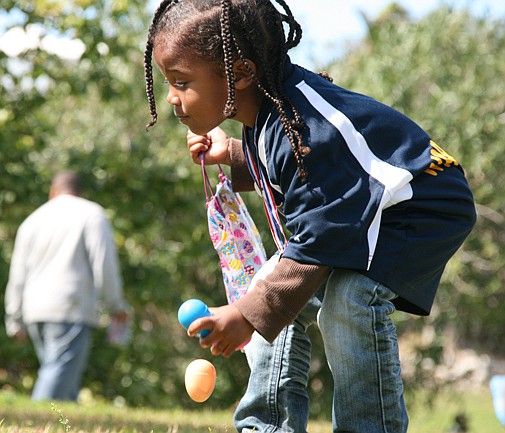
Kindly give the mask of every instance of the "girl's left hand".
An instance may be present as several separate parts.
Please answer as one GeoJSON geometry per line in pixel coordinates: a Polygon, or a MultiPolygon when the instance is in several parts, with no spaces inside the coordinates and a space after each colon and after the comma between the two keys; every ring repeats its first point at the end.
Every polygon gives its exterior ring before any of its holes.
{"type": "Polygon", "coordinates": [[[197,332],[206,329],[211,330],[210,334],[200,340],[200,345],[204,348],[210,347],[212,355],[222,355],[227,358],[246,341],[250,339],[254,331],[253,327],[244,317],[236,307],[233,304],[215,308],[209,308],[211,316],[204,317],[196,320],[188,327],[188,336],[195,336],[197,332]]]}
{"type": "Polygon", "coordinates": [[[200,164],[199,154],[203,151],[206,165],[217,164],[221,164],[230,165],[231,162],[229,153],[230,139],[226,133],[220,128],[216,127],[205,135],[198,135],[188,130],[187,135],[187,145],[192,159],[196,164],[200,164]]]}

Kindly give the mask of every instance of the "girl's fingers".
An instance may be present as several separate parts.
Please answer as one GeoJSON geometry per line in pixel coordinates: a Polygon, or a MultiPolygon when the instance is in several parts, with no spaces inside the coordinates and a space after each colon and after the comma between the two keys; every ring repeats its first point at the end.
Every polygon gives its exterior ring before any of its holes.
{"type": "Polygon", "coordinates": [[[191,323],[187,330],[188,335],[191,337],[195,336],[199,331],[208,330],[212,332],[214,328],[214,323],[211,315],[206,317],[203,317],[195,320],[191,323]]]}
{"type": "Polygon", "coordinates": [[[210,144],[210,140],[206,137],[202,136],[194,136],[192,137],[188,136],[187,139],[188,146],[192,146],[198,144],[204,145],[207,146],[210,144]]]}
{"type": "Polygon", "coordinates": [[[191,137],[188,133],[187,143],[190,153],[192,160],[196,163],[200,163],[199,153],[208,151],[210,144],[210,140],[203,136],[197,136],[193,134],[191,137]]]}
{"type": "Polygon", "coordinates": [[[201,162],[200,158],[199,157],[200,153],[205,153],[208,149],[208,147],[200,145],[195,145],[189,149],[190,151],[190,155],[192,159],[196,164],[200,164],[201,162]]]}
{"type": "Polygon", "coordinates": [[[231,350],[229,345],[225,345],[223,342],[219,342],[212,345],[211,344],[210,350],[212,354],[212,355],[216,356],[221,355],[226,358],[228,358],[233,352],[234,354],[234,350],[231,350]]]}

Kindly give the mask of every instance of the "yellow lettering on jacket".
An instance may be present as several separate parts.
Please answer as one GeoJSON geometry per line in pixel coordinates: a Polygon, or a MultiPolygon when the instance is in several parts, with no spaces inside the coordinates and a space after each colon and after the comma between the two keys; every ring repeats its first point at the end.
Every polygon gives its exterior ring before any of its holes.
{"type": "Polygon", "coordinates": [[[443,171],[445,167],[456,166],[460,165],[455,158],[450,155],[434,142],[435,141],[430,140],[430,144],[432,148],[430,153],[432,161],[429,167],[424,171],[428,174],[433,176],[437,176],[439,172],[443,171]]]}

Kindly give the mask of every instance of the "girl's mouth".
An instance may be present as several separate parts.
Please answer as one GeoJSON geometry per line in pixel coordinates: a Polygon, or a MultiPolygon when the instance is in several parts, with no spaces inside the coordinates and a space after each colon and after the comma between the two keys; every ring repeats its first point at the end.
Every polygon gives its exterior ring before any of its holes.
{"type": "Polygon", "coordinates": [[[174,114],[179,120],[179,121],[183,122],[185,120],[189,119],[189,116],[185,115],[180,113],[175,110],[174,109],[174,114]]]}

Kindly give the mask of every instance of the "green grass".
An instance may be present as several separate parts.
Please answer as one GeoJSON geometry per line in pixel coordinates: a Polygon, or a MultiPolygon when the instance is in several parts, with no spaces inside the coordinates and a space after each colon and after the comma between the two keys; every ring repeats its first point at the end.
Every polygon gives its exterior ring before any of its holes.
{"type": "Polygon", "coordinates": [[[408,406],[409,410],[410,424],[409,433],[447,433],[454,431],[455,417],[459,414],[464,414],[468,421],[468,433],[505,433],[505,429],[496,418],[490,393],[489,388],[484,388],[476,390],[447,390],[441,393],[435,400],[431,407],[421,403],[424,397],[420,396],[416,396],[416,400],[408,406]]]}
{"type": "MultiPolygon", "coordinates": [[[[203,404],[200,409],[193,411],[118,408],[108,403],[94,401],[81,405],[58,402],[47,402],[33,403],[28,397],[6,392],[0,392],[0,433],[54,433],[58,432],[95,433],[235,433],[232,421],[232,411],[208,411],[203,404]]],[[[469,433],[499,433],[505,431],[495,417],[489,392],[485,389],[478,392],[452,392],[440,395],[430,409],[419,403],[421,398],[416,399],[417,403],[412,403],[410,407],[411,425],[408,433],[449,433],[454,424],[455,415],[465,413],[469,422],[469,433]]],[[[318,422],[312,421],[309,425],[309,433],[331,433],[331,424],[327,422],[318,422]]]]}

